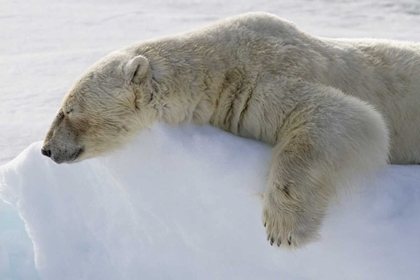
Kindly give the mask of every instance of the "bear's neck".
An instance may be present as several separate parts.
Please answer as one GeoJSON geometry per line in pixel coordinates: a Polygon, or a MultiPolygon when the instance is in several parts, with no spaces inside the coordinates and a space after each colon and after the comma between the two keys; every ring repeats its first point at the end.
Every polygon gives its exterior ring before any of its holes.
{"type": "Polygon", "coordinates": [[[145,55],[149,59],[152,70],[154,87],[157,92],[155,92],[154,108],[158,110],[157,114],[159,121],[167,122],[174,125],[191,122],[202,124],[206,124],[211,123],[214,116],[218,96],[223,87],[226,82],[226,74],[233,63],[232,58],[226,59],[226,52],[222,58],[221,53],[216,51],[209,44],[203,44],[192,47],[191,44],[184,44],[176,40],[167,40],[164,45],[166,49],[162,50],[162,42],[151,42],[135,53],[145,55]]]}

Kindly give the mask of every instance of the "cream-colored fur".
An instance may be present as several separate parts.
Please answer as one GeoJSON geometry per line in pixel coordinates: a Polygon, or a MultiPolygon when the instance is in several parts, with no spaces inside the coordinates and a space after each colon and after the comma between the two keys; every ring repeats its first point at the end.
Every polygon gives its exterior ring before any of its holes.
{"type": "Polygon", "coordinates": [[[105,153],[126,143],[143,128],[157,121],[164,121],[175,125],[190,122],[212,125],[241,136],[266,142],[273,146],[273,156],[263,201],[263,220],[270,243],[277,246],[300,247],[315,239],[331,198],[340,187],[358,177],[371,173],[386,164],[389,155],[390,163],[420,163],[420,44],[378,40],[335,40],[315,37],[302,32],[290,23],[268,13],[250,13],[223,20],[196,31],[135,44],[106,56],[85,72],[66,96],[61,109],[44,142],[43,152],[57,162],[75,162],[105,153]]]}

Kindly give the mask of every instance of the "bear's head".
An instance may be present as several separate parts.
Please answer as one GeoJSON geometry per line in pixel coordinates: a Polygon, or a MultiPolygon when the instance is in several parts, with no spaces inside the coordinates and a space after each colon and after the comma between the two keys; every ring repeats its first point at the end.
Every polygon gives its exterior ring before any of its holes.
{"type": "Polygon", "coordinates": [[[49,157],[57,163],[72,163],[97,156],[121,146],[135,136],[142,127],[150,125],[154,118],[153,111],[148,106],[153,98],[153,81],[149,62],[146,57],[139,55],[133,58],[123,53],[115,52],[103,58],[86,71],[67,94],[45,138],[42,149],[42,154],[49,157]]]}

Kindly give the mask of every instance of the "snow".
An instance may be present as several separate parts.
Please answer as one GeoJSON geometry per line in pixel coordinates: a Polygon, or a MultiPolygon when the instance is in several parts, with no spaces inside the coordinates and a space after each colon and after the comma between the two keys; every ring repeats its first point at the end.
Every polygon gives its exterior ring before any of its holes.
{"type": "Polygon", "coordinates": [[[140,275],[145,279],[274,279],[280,276],[290,279],[336,279],[343,274],[350,279],[410,279],[409,275],[418,275],[420,221],[420,193],[416,185],[420,178],[419,167],[390,167],[372,187],[331,211],[322,233],[323,239],[301,251],[292,253],[275,250],[268,246],[260,219],[260,202],[255,194],[262,192],[269,156],[269,148],[259,143],[235,137],[212,128],[156,126],[152,131],[142,133],[133,145],[110,156],[73,165],[57,165],[39,154],[40,143],[34,143],[12,162],[2,167],[2,199],[16,205],[35,247],[37,269],[42,279],[134,279],[140,275]]]}
{"type": "Polygon", "coordinates": [[[390,166],[375,180],[350,197],[342,197],[339,205],[332,206],[321,233],[322,239],[300,251],[275,250],[267,244],[260,217],[261,206],[256,193],[263,192],[270,152],[268,147],[252,141],[239,138],[210,127],[187,126],[176,128],[160,125],[142,133],[132,145],[109,156],[72,165],[57,165],[40,155],[38,141],[42,140],[65,93],[77,77],[91,64],[107,53],[135,41],[188,30],[227,16],[249,11],[264,10],[293,21],[301,28],[313,34],[328,37],[370,37],[420,41],[420,33],[414,28],[420,25],[420,3],[414,0],[394,1],[273,1],[193,1],[94,1],[0,0],[0,126],[2,130],[0,147],[0,198],[9,203],[0,203],[0,279],[302,279],[418,279],[420,255],[420,211],[420,166],[390,166]]]}
{"type": "Polygon", "coordinates": [[[276,250],[268,244],[260,218],[261,204],[257,194],[262,192],[271,150],[263,144],[221,132],[214,128],[187,126],[178,128],[159,125],[148,131],[143,132],[133,144],[123,150],[106,157],[71,165],[57,165],[39,153],[41,142],[34,143],[11,162],[1,167],[1,198],[16,206],[34,246],[36,268],[41,279],[165,279],[413,279],[419,275],[420,243],[420,191],[417,184],[420,179],[420,167],[393,166],[384,171],[374,184],[353,194],[351,200],[343,197],[340,204],[332,207],[321,233],[323,239],[298,251],[276,250]]]}

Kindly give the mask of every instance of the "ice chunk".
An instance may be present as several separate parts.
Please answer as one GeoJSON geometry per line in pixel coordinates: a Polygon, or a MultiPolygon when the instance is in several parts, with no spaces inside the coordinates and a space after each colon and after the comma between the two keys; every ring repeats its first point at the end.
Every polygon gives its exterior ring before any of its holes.
{"type": "Polygon", "coordinates": [[[231,135],[210,127],[185,126],[176,128],[160,125],[142,133],[130,146],[109,156],[68,165],[58,165],[40,154],[40,143],[34,143],[12,162],[0,168],[0,198],[14,205],[25,223],[28,234],[34,245],[36,267],[42,279],[303,279],[351,279],[414,279],[419,274],[418,261],[420,257],[420,191],[418,186],[420,179],[420,167],[389,166],[374,184],[352,195],[352,200],[343,199],[339,206],[332,206],[323,228],[321,240],[295,252],[275,249],[268,244],[261,221],[261,206],[257,194],[263,192],[271,149],[263,144],[231,135]]]}

